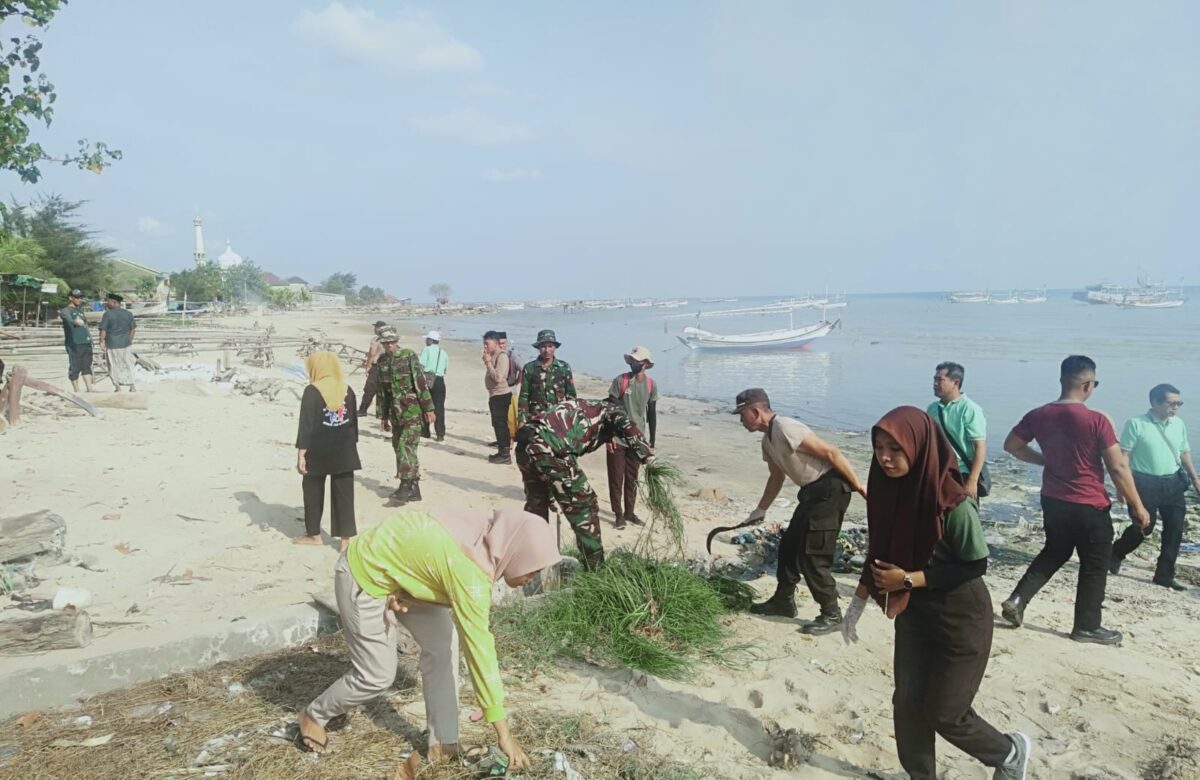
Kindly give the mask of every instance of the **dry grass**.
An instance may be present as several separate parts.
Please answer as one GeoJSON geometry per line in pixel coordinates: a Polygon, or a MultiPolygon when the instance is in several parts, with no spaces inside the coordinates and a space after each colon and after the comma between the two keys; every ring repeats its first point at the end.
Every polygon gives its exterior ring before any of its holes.
{"type": "MultiPolygon", "coordinates": [[[[27,780],[167,778],[206,777],[206,768],[226,767],[212,776],[241,780],[392,778],[396,767],[415,745],[423,749],[423,718],[410,718],[403,713],[413,703],[420,713],[420,692],[414,673],[402,671],[389,695],[330,728],[330,753],[320,756],[300,752],[292,742],[296,713],[350,666],[339,634],[305,647],[113,691],[84,702],[77,710],[49,712],[4,723],[0,744],[0,770],[0,777],[27,780]],[[111,742],[95,747],[55,746],[55,740],[77,741],[112,734],[111,742]],[[85,714],[93,720],[89,727],[77,727],[70,721],[85,714]],[[244,691],[231,696],[229,686],[240,683],[244,691]],[[154,708],[169,702],[170,710],[158,714],[154,708]]],[[[564,751],[573,766],[591,780],[684,780],[699,776],[639,751],[624,754],[619,747],[628,735],[613,733],[594,719],[536,710],[532,697],[518,688],[509,690],[514,731],[536,764],[524,777],[553,777],[553,751],[564,751]]],[[[492,728],[464,720],[463,747],[493,744],[492,728]]],[[[437,780],[478,777],[477,773],[461,765],[424,770],[419,777],[437,780]]],[[[464,683],[464,706],[474,706],[470,685],[464,683]]]]}

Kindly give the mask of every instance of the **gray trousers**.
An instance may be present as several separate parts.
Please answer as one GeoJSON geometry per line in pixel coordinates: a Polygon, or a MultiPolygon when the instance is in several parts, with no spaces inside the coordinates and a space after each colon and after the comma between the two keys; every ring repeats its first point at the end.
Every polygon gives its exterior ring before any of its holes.
{"type": "MultiPolygon", "coordinates": [[[[397,669],[396,626],[386,618],[386,601],[365,593],[353,578],[344,552],[335,565],[335,591],[340,620],[352,668],[307,707],[308,715],[323,726],[332,718],[350,711],[384,693],[394,682],[397,669]]],[[[459,738],[458,708],[459,666],[458,639],[449,607],[409,600],[407,612],[397,617],[399,622],[410,632],[420,647],[419,667],[425,704],[430,744],[455,744],[459,738]]]]}

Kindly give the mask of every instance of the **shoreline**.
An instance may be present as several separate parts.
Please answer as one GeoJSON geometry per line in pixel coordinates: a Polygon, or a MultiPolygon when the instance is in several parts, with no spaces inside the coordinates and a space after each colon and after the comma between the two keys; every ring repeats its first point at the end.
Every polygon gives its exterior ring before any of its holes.
{"type": "MultiPolygon", "coordinates": [[[[301,549],[290,542],[302,532],[299,477],[294,472],[295,413],[300,403],[285,391],[272,401],[209,382],[218,352],[207,352],[138,389],[148,409],[103,409],[103,417],[33,415],[0,437],[4,463],[13,467],[6,515],[47,508],[65,517],[68,553],[92,568],[66,564],[38,569],[43,582],[29,595],[48,599],[59,585],[88,588],[96,597],[89,611],[98,630],[89,649],[0,658],[0,674],[37,678],[38,670],[118,651],[147,651],[206,626],[235,630],[260,616],[292,609],[331,589],[336,543],[301,549]]],[[[632,674],[571,664],[557,665],[549,691],[538,691],[551,677],[507,679],[515,698],[559,711],[601,710],[612,729],[641,733],[664,755],[693,763],[700,755],[708,775],[734,778],[795,777],[766,767],[769,745],[760,723],[768,718],[821,737],[817,755],[802,776],[832,778],[893,771],[897,765],[890,721],[892,626],[874,612],[860,623],[861,643],[847,649],[836,635],[817,639],[798,634],[796,621],[733,615],[728,624],[757,654],[747,668],[702,667],[690,681],[638,683],[632,674]]],[[[1110,581],[1105,623],[1127,634],[1123,648],[1080,647],[1065,639],[1073,609],[1074,565],[1065,566],[1030,606],[1026,630],[996,629],[990,666],[976,707],[999,727],[1026,729],[1036,741],[1032,777],[1139,778],[1138,768],[1163,757],[1167,739],[1191,739],[1200,704],[1179,691],[1200,682],[1200,591],[1177,596],[1148,584],[1157,545],[1144,545],[1110,581]]],[[[709,528],[741,521],[757,501],[767,477],[757,440],[718,404],[662,394],[657,454],[682,467],[688,482],[678,496],[691,556],[698,556],[709,528]]],[[[490,434],[478,347],[468,340],[447,340],[447,441],[421,444],[423,509],[450,504],[481,509],[524,502],[517,468],[486,463],[490,434]]],[[[985,513],[1010,497],[1027,521],[984,525],[993,554],[986,580],[998,605],[1041,542],[1035,486],[1025,485],[984,501],[985,513]]],[[[388,441],[371,418],[362,420],[359,448],[364,467],[355,479],[360,530],[390,516],[382,501],[394,486],[394,462],[388,441]]],[[[286,335],[314,328],[360,349],[367,344],[375,312],[289,312],[260,319],[286,335]]],[[[602,534],[606,547],[632,544],[638,529],[613,530],[603,453],[585,456],[581,463],[600,499],[602,534]]],[[[842,449],[864,479],[870,456],[866,435],[815,429],[842,449]]],[[[753,546],[716,542],[713,557],[761,571],[753,546]]],[[[939,767],[961,778],[984,778],[980,767],[954,750],[943,750],[939,767]]],[[[419,349],[435,317],[398,320],[403,346],[419,349]]],[[[234,366],[245,376],[284,381],[295,354],[279,352],[273,369],[234,366]]],[[[789,486],[768,514],[767,523],[787,523],[796,493],[789,486]]],[[[580,395],[605,395],[609,379],[578,374],[580,395]]],[[[845,526],[862,524],[866,504],[854,496],[845,526]]],[[[843,597],[854,587],[855,574],[835,574],[843,597]]],[[[802,619],[816,609],[803,587],[798,594],[802,619]]],[[[751,582],[763,595],[774,586],[769,573],[751,582]]],[[[347,376],[357,394],[364,379],[361,372],[347,376]]],[[[1002,461],[996,482],[1014,481],[1002,461]]]]}

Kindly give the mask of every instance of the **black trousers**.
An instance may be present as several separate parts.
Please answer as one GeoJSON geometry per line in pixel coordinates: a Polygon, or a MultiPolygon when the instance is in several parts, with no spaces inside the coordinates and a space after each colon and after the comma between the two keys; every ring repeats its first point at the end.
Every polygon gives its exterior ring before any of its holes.
{"type": "Polygon", "coordinates": [[[896,619],[895,626],[893,718],[898,754],[903,767],[913,780],[936,780],[935,733],[953,745],[991,768],[1003,764],[1013,748],[1013,742],[975,712],[972,705],[987,667],[993,635],[993,615],[990,595],[981,577],[975,578],[946,591],[914,589],[907,608],[896,619]]]}
{"type": "Polygon", "coordinates": [[[488,402],[491,420],[499,451],[503,452],[510,450],[510,438],[508,424],[508,412],[513,394],[509,392],[502,395],[490,396],[488,402]]]}
{"type": "Polygon", "coordinates": [[[76,381],[80,375],[93,375],[93,348],[91,343],[72,345],[67,348],[69,363],[69,371],[68,376],[70,381],[76,381]]]}
{"type": "Polygon", "coordinates": [[[1074,631],[1094,630],[1101,627],[1102,609],[1114,533],[1109,508],[1102,509],[1042,496],[1043,522],[1046,537],[1043,549],[1039,552],[1013,592],[1027,603],[1071,557],[1076,551],[1080,559],[1074,611],[1074,631]]]}
{"type": "Polygon", "coordinates": [[[1186,524],[1186,506],[1185,489],[1174,474],[1163,477],[1134,472],[1135,487],[1150,515],[1150,524],[1144,531],[1132,523],[1114,544],[1112,554],[1114,559],[1120,560],[1136,549],[1152,532],[1158,517],[1162,517],[1162,531],[1161,548],[1154,576],[1156,582],[1169,583],[1175,579],[1176,563],[1186,524]]]}
{"type": "MultiPolygon", "coordinates": [[[[329,475],[331,499],[331,536],[341,538],[356,536],[353,471],[329,475]]],[[[306,532],[309,536],[320,536],[324,504],[326,475],[317,475],[309,474],[303,476],[303,491],[306,532]]]]}
{"type": "Polygon", "coordinates": [[[791,520],[780,541],[777,571],[777,595],[791,597],[802,576],[814,600],[820,606],[822,614],[835,615],[840,614],[836,583],[832,575],[832,566],[837,547],[837,537],[851,498],[852,489],[836,471],[832,470],[799,491],[798,503],[791,520]]]}
{"type": "MultiPolygon", "coordinates": [[[[446,430],[445,423],[445,409],[446,389],[444,377],[435,377],[430,387],[430,391],[435,413],[435,421],[433,429],[438,439],[444,438],[446,430]]],[[[422,418],[422,437],[430,438],[430,424],[422,418]]]]}
{"type": "Polygon", "coordinates": [[[362,393],[358,414],[361,417],[365,415],[369,409],[375,396],[379,393],[379,364],[374,364],[368,372],[362,393]]]}
{"type": "Polygon", "coordinates": [[[626,448],[618,446],[615,451],[606,453],[610,503],[614,514],[619,518],[626,514],[634,515],[637,497],[637,481],[641,464],[636,454],[626,448]]]}

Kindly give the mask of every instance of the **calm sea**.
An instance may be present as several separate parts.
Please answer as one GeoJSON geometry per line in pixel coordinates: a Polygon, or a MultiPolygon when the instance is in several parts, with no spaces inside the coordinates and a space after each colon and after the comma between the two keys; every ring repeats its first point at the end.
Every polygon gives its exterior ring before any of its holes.
{"type": "MultiPolygon", "coordinates": [[[[482,317],[444,317],[430,323],[454,339],[477,339],[488,328],[505,329],[525,360],[536,356],[531,344],[539,328],[553,328],[563,344],[558,355],[582,373],[613,377],[624,369],[623,353],[640,344],[652,350],[656,364],[652,374],[664,393],[731,404],[736,393],[747,386],[764,386],[778,411],[826,428],[865,431],[885,412],[903,403],[925,407],[932,399],[931,381],[936,363],[951,359],[966,366],[965,391],[985,409],[989,422],[989,443],[995,453],[1005,435],[1028,409],[1057,397],[1058,364],[1068,354],[1083,353],[1097,361],[1100,384],[1090,405],[1111,415],[1118,425],[1147,409],[1149,387],[1169,381],[1182,390],[1184,420],[1200,402],[1200,289],[1185,293],[1194,300],[1175,310],[1136,310],[1074,302],[1067,291],[1052,292],[1046,303],[1010,305],[950,304],[939,294],[853,295],[840,314],[843,326],[807,350],[729,354],[690,351],[675,336],[691,319],[665,316],[768,303],[786,296],[740,299],[734,303],[703,304],[695,299],[682,309],[625,309],[564,312],[559,309],[528,309],[482,317]]],[[[704,328],[721,334],[787,327],[786,314],[703,320],[704,328]]],[[[801,309],[795,313],[797,325],[819,319],[819,313],[801,309]]],[[[1190,430],[1193,447],[1200,446],[1200,416],[1190,430]]]]}

